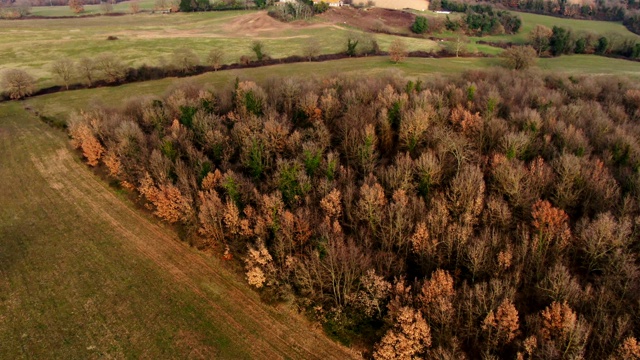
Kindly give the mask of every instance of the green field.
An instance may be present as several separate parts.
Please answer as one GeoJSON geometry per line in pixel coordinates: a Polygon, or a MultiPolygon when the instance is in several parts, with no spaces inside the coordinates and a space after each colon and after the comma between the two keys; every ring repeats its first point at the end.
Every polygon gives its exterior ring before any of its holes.
{"type": "MultiPolygon", "coordinates": [[[[0,69],[21,68],[26,70],[38,79],[38,88],[59,84],[50,71],[50,63],[56,59],[66,57],[76,60],[82,57],[93,57],[102,53],[116,54],[127,64],[134,67],[142,65],[161,66],[171,62],[171,56],[174,51],[183,48],[192,49],[203,61],[211,49],[218,48],[224,51],[224,62],[230,63],[237,62],[242,55],[252,55],[250,48],[253,41],[259,40],[264,43],[267,54],[275,58],[303,54],[303,48],[311,38],[317,39],[322,53],[337,53],[345,50],[346,38],[351,29],[326,23],[285,24],[268,17],[265,12],[245,11],[226,11],[201,13],[153,14],[145,13],[113,17],[82,18],[70,21],[66,19],[37,19],[14,21],[0,21],[0,69]],[[118,40],[108,41],[107,36],[117,36],[118,40]]],[[[409,50],[429,50],[439,48],[434,41],[419,39],[407,39],[409,50]]],[[[383,34],[375,36],[381,48],[386,50],[395,37],[383,34]]]]}
{"type": "Polygon", "coordinates": [[[287,305],[266,306],[229,263],[191,248],[179,240],[173,230],[148,216],[92,173],[69,147],[66,134],[49,127],[22,109],[22,102],[0,104],[0,203],[0,359],[73,359],[124,358],[167,359],[171,358],[212,359],[288,358],[293,359],[345,359],[351,356],[319,332],[311,330],[310,324],[287,305]]]}

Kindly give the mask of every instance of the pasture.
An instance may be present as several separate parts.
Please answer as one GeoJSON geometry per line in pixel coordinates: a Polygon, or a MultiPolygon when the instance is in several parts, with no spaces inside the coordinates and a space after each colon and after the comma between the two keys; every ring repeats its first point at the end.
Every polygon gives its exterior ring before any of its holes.
{"type": "MultiPolygon", "coordinates": [[[[313,38],[318,42],[320,53],[336,53],[346,50],[346,38],[349,33],[362,33],[356,29],[316,21],[308,22],[282,23],[266,15],[266,12],[244,11],[226,11],[222,12],[160,14],[143,13],[112,17],[96,17],[73,19],[35,19],[0,22],[0,69],[19,68],[26,70],[36,78],[38,88],[60,84],[51,73],[50,64],[57,59],[66,57],[75,60],[85,57],[90,58],[102,53],[115,54],[130,66],[136,67],[145,64],[152,66],[164,66],[170,63],[173,52],[183,48],[192,49],[203,62],[210,50],[216,48],[221,49],[224,54],[223,63],[237,63],[242,55],[251,56],[251,43],[256,40],[262,41],[267,54],[275,58],[297,55],[302,55],[304,46],[313,38]],[[106,40],[110,36],[116,36],[118,40],[106,40]]],[[[422,50],[427,51],[439,48],[437,43],[425,39],[406,39],[409,50],[422,50]]],[[[388,35],[373,35],[382,49],[387,49],[395,37],[388,35]]]]}
{"type": "MultiPolygon", "coordinates": [[[[53,17],[59,17],[93,15],[101,14],[104,12],[100,5],[84,5],[84,12],[77,14],[72,11],[68,6],[38,6],[32,7],[31,14],[32,16],[53,17]]],[[[131,11],[130,7],[131,1],[123,1],[113,5],[112,13],[130,13],[131,11]]],[[[142,0],[137,2],[141,11],[153,11],[155,4],[155,0],[142,0]]]]}
{"type": "Polygon", "coordinates": [[[229,263],[191,248],[178,239],[174,231],[136,208],[124,195],[111,188],[81,162],[77,153],[69,149],[66,133],[49,127],[24,110],[20,102],[0,104],[0,203],[0,311],[0,354],[3,359],[35,358],[50,359],[143,358],[152,359],[183,358],[213,359],[289,358],[306,359],[350,358],[350,354],[327,338],[287,305],[266,306],[229,263]]]}

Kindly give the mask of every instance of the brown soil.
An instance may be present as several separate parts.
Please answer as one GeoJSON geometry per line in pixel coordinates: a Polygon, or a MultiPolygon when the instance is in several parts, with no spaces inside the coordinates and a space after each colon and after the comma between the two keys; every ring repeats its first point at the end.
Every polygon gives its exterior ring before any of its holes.
{"type": "Polygon", "coordinates": [[[306,22],[300,21],[289,23],[279,21],[269,16],[266,11],[260,11],[262,12],[253,13],[241,16],[234,19],[225,26],[225,32],[241,35],[247,35],[249,36],[259,32],[277,31],[311,27],[320,25],[321,26],[325,26],[320,24],[316,25],[308,25],[306,22]]]}
{"type": "Polygon", "coordinates": [[[333,8],[320,15],[320,18],[338,24],[343,24],[355,27],[367,31],[380,31],[386,29],[396,32],[408,32],[410,26],[413,22],[416,16],[413,14],[403,11],[379,8],[363,9],[356,9],[349,7],[341,7],[339,8],[333,8]]]}

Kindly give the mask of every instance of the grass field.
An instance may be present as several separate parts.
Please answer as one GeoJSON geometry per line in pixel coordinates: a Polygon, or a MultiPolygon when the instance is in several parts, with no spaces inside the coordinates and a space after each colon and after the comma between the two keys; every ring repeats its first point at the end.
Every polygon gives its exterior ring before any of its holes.
{"type": "MultiPolygon", "coordinates": [[[[311,38],[317,39],[322,53],[337,53],[345,50],[346,36],[351,29],[327,23],[307,23],[285,24],[268,17],[265,12],[245,11],[226,11],[221,12],[162,14],[150,14],[146,13],[113,17],[100,17],[73,19],[37,19],[0,22],[0,70],[10,68],[23,68],[38,79],[38,87],[52,86],[59,82],[50,72],[50,63],[56,59],[66,57],[76,60],[82,57],[93,57],[101,53],[115,53],[130,66],[151,65],[162,65],[171,62],[171,53],[181,48],[193,49],[203,61],[211,49],[220,48],[225,52],[224,62],[238,62],[241,55],[252,55],[250,48],[253,40],[260,40],[264,43],[266,52],[276,58],[303,54],[303,48],[311,38]],[[117,36],[119,40],[111,41],[106,40],[108,36],[117,36]]],[[[407,39],[409,50],[429,50],[439,47],[434,41],[418,39],[407,39]]],[[[395,37],[381,34],[375,36],[381,47],[386,50],[395,37]]]]}
{"type": "MultiPolygon", "coordinates": [[[[98,14],[104,13],[100,5],[84,5],[84,12],[79,14],[74,13],[68,6],[40,6],[32,7],[31,14],[33,16],[60,17],[65,16],[78,16],[98,14]]],[[[130,13],[130,1],[124,1],[113,5],[112,13],[130,13]]],[[[155,4],[155,0],[143,0],[138,2],[141,10],[146,10],[148,11],[153,10],[155,4]]]]}
{"type": "Polygon", "coordinates": [[[64,359],[131,358],[164,359],[174,358],[227,359],[278,358],[301,359],[350,358],[349,354],[322,335],[285,305],[276,308],[264,305],[227,263],[190,248],[178,240],[173,231],[147,216],[93,174],[69,148],[66,135],[49,127],[23,110],[20,102],[0,104],[0,247],[0,359],[64,359]]]}

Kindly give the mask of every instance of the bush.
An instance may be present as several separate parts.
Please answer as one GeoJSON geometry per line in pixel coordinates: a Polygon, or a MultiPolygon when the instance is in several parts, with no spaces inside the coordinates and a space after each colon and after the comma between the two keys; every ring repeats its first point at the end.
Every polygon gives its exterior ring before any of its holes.
{"type": "Polygon", "coordinates": [[[329,11],[329,6],[326,2],[322,1],[320,2],[315,4],[314,7],[314,11],[316,14],[320,14],[326,12],[328,9],[329,11]]]}
{"type": "Polygon", "coordinates": [[[414,22],[411,26],[411,31],[417,34],[423,34],[428,31],[428,21],[426,17],[421,16],[417,16],[414,22]]]}
{"type": "Polygon", "coordinates": [[[552,34],[549,41],[550,48],[552,55],[557,56],[564,54],[569,53],[572,48],[570,43],[571,33],[569,30],[560,27],[554,26],[552,30],[552,34]]]}
{"type": "Polygon", "coordinates": [[[2,79],[2,86],[8,94],[11,99],[20,99],[30,95],[33,93],[35,84],[35,79],[25,71],[20,69],[12,69],[4,71],[2,79]]]}
{"type": "Polygon", "coordinates": [[[605,37],[604,36],[599,38],[596,47],[596,52],[599,54],[606,54],[609,48],[609,40],[605,37]]]}
{"type": "Polygon", "coordinates": [[[535,65],[537,59],[537,55],[535,50],[530,46],[512,46],[505,51],[502,55],[504,57],[506,66],[509,68],[517,70],[523,70],[535,65]]]}
{"type": "Polygon", "coordinates": [[[267,56],[264,51],[264,44],[260,41],[257,40],[252,43],[251,49],[254,53],[256,57],[257,61],[262,61],[267,56]]]}

